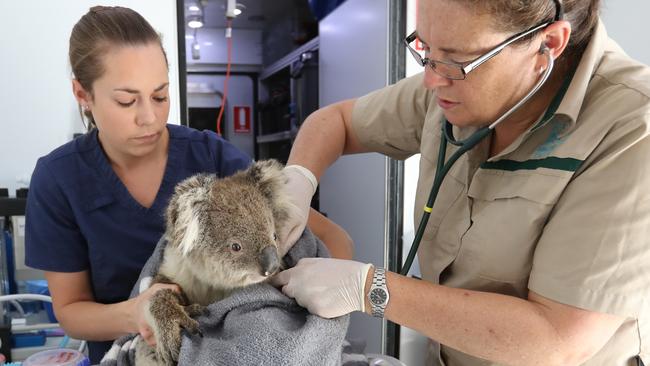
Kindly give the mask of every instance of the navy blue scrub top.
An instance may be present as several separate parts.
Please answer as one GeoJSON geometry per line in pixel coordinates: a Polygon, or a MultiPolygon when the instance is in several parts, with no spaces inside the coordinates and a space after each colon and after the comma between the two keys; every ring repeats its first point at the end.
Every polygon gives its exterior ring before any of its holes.
{"type": "MultiPolygon", "coordinates": [[[[199,131],[182,126],[167,125],[170,137],[167,163],[160,188],[151,207],[146,209],[136,201],[113,170],[99,143],[96,129],[60,147],[38,160],[31,179],[26,211],[26,265],[47,271],[68,272],[89,271],[96,302],[108,304],[127,300],[142,268],[164,232],[164,212],[176,184],[188,177],[200,172],[215,173],[220,177],[228,176],[249,166],[251,159],[211,131],[199,131]]],[[[91,362],[98,363],[110,342],[90,342],[91,362]]]]}

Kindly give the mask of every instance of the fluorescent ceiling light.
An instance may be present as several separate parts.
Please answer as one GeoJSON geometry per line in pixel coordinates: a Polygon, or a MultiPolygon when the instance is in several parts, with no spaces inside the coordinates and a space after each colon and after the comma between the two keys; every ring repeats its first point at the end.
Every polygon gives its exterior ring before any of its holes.
{"type": "Polygon", "coordinates": [[[194,29],[203,27],[204,24],[203,21],[202,17],[198,16],[191,16],[189,19],[188,23],[187,23],[189,27],[194,29]]]}
{"type": "Polygon", "coordinates": [[[204,25],[203,24],[200,20],[191,20],[188,22],[188,26],[191,28],[200,28],[204,25]]]}

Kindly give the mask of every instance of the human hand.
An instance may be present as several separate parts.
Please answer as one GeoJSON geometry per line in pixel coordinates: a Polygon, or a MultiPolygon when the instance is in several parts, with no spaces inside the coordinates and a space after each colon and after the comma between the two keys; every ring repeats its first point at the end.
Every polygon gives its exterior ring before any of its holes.
{"type": "Polygon", "coordinates": [[[177,284],[171,284],[155,283],[136,297],[130,300],[132,303],[132,309],[131,313],[133,322],[137,331],[142,337],[146,343],[155,348],[156,343],[154,334],[147,321],[147,317],[150,298],[157,292],[164,289],[169,289],[180,294],[181,290],[177,284]]]}
{"type": "Polygon", "coordinates": [[[279,234],[279,252],[280,258],[284,256],[301,236],[305,228],[309,215],[311,200],[316,190],[318,182],[312,172],[302,166],[296,165],[289,165],[284,168],[283,172],[287,178],[287,182],[284,187],[285,193],[289,198],[292,204],[288,219],[279,234]]]}
{"type": "Polygon", "coordinates": [[[312,313],[325,318],[332,318],[340,316],[356,311],[365,311],[365,289],[366,279],[372,265],[354,261],[329,258],[303,258],[294,267],[279,273],[270,280],[275,287],[282,287],[282,292],[288,296],[295,298],[298,303],[312,313]]]}

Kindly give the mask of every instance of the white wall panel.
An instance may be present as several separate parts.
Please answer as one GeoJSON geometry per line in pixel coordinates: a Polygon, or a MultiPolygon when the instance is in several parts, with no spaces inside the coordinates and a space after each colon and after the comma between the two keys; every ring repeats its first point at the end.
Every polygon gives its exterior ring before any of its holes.
{"type": "MultiPolygon", "coordinates": [[[[16,188],[27,186],[37,158],[71,139],[74,132],[83,132],[84,128],[71,90],[71,73],[67,58],[69,37],[73,26],[91,6],[98,5],[96,0],[55,1],[45,0],[26,1],[0,1],[0,187],[9,187],[12,196],[16,188]]],[[[170,94],[171,98],[170,123],[179,123],[180,115],[177,25],[176,0],[103,0],[102,5],[119,5],[132,8],[144,16],[163,37],[163,44],[169,59],[170,94]]]]}

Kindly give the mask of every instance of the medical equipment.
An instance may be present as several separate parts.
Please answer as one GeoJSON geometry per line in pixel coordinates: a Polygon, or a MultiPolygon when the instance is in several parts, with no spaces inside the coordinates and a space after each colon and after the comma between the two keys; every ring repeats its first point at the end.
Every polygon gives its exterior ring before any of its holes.
{"type": "Polygon", "coordinates": [[[540,48],[540,53],[545,53],[548,61],[548,66],[540,79],[530,91],[517,103],[494,122],[491,124],[478,130],[464,140],[456,140],[453,136],[452,126],[446,119],[442,125],[441,139],[434,181],[426,205],[410,250],[403,266],[399,273],[407,276],[418,249],[434,204],[443,180],[446,175],[455,162],[465,153],[470,150],[491,133],[496,126],[511,115],[527,102],[542,86],[546,81],[552,72],[554,64],[554,60],[548,48],[544,45],[540,48]],[[447,162],[445,162],[445,157],[447,142],[460,147],[454,152],[447,162]]]}
{"type": "MultiPolygon", "coordinates": [[[[13,294],[9,295],[0,295],[0,303],[6,302],[36,300],[51,303],[52,299],[50,296],[38,294],[13,294]]],[[[52,329],[59,328],[59,323],[40,323],[38,324],[34,324],[28,325],[24,324],[11,326],[11,332],[16,333],[25,333],[35,331],[39,331],[47,329],[52,329]]],[[[71,351],[70,355],[75,354],[81,354],[85,351],[86,345],[86,341],[81,341],[76,351],[70,350],[71,351]]],[[[62,348],[67,346],[69,339],[66,335],[59,344],[59,349],[54,351],[63,352],[69,350],[62,348]]],[[[60,365],[68,366],[68,364],[64,363],[60,365]]],[[[73,365],[82,365],[82,363],[77,363],[73,365]]],[[[36,365],[39,363],[32,363],[32,365],[36,365]]],[[[24,362],[23,365],[27,365],[24,362]]]]}

